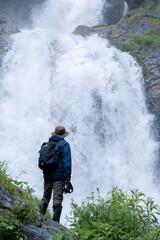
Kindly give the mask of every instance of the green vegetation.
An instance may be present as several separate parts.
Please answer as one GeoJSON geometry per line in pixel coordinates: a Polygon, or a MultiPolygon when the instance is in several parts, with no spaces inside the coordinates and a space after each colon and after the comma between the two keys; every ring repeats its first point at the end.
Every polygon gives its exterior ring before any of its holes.
{"type": "Polygon", "coordinates": [[[153,26],[153,28],[156,32],[158,30],[160,22],[160,19],[159,18],[155,18],[151,16],[149,17],[149,21],[153,26]]]}
{"type": "Polygon", "coordinates": [[[107,24],[102,22],[103,23],[96,24],[98,25],[93,26],[94,28],[97,27],[107,27],[108,25],[107,24]]]}
{"type": "Polygon", "coordinates": [[[150,0],[152,1],[145,2],[143,5],[143,6],[138,13],[132,15],[131,20],[132,21],[137,21],[143,18],[144,14],[148,12],[147,11],[153,7],[156,7],[157,12],[160,12],[160,0],[150,0]]]}
{"type": "Polygon", "coordinates": [[[1,216],[0,217],[0,234],[1,240],[11,239],[16,240],[23,240],[28,239],[21,233],[20,229],[21,225],[21,222],[18,220],[14,218],[11,220],[8,219],[1,216]]]}
{"type": "Polygon", "coordinates": [[[157,8],[157,12],[160,13],[160,2],[159,0],[156,10],[157,8]]]}
{"type": "MultiPolygon", "coordinates": [[[[148,48],[152,48],[153,51],[159,47],[160,47],[160,37],[159,32],[160,18],[152,16],[149,14],[148,10],[154,8],[154,11],[160,12],[160,0],[153,0],[149,1],[146,1],[140,9],[138,13],[135,14],[133,10],[131,20],[133,22],[142,19],[139,23],[141,25],[145,25],[146,27],[146,20],[149,27],[150,26],[151,26],[147,31],[140,35],[138,34],[133,34],[131,38],[131,39],[121,43],[120,50],[128,52],[133,53],[134,57],[135,55],[137,60],[145,69],[144,62],[145,57],[144,59],[145,54],[144,50],[148,48]],[[147,20],[143,17],[146,16],[147,20]]],[[[147,74],[145,70],[144,68],[144,74],[147,74]]]]}
{"type": "MultiPolygon", "coordinates": [[[[129,194],[117,188],[113,188],[107,195],[105,199],[101,197],[98,190],[98,196],[96,199],[93,194],[84,202],[79,206],[72,200],[72,209],[73,217],[68,218],[72,228],[58,234],[58,236],[54,236],[50,239],[61,240],[136,240],[149,240],[153,239],[157,240],[160,239],[160,228],[157,216],[160,215],[160,210],[159,206],[155,204],[152,198],[148,198],[142,193],[138,192],[138,190],[132,191],[129,194]]],[[[33,191],[26,183],[15,181],[6,173],[6,165],[0,161],[0,187],[11,192],[18,198],[16,202],[5,211],[7,211],[4,216],[0,216],[0,239],[3,240],[9,239],[16,240],[27,240],[26,236],[21,233],[21,224],[34,223],[36,219],[40,220],[40,217],[38,213],[39,200],[33,196],[33,191]]]]}
{"type": "Polygon", "coordinates": [[[143,16],[146,12],[147,10],[144,8],[143,7],[140,11],[140,12],[137,13],[132,15],[131,20],[132,21],[136,22],[137,21],[143,18],[143,16]]]}
{"type": "Polygon", "coordinates": [[[113,188],[107,195],[106,199],[101,198],[98,191],[98,196],[96,200],[93,194],[88,198],[88,201],[84,202],[79,206],[74,202],[72,201],[73,217],[69,219],[71,224],[72,228],[67,230],[63,232],[57,237],[53,236],[52,240],[53,239],[60,240],[124,240],[142,240],[160,239],[160,225],[159,227],[157,216],[160,215],[160,210],[159,206],[155,205],[152,198],[148,198],[142,193],[138,192],[138,190],[132,191],[129,194],[117,188],[113,188]]]}
{"type": "Polygon", "coordinates": [[[152,29],[150,29],[142,35],[135,34],[133,35],[131,40],[126,41],[121,44],[121,50],[124,51],[130,52],[138,50],[142,50],[148,47],[152,47],[154,49],[158,48],[160,45],[160,36],[154,33],[152,29]]]}
{"type": "Polygon", "coordinates": [[[26,223],[34,224],[35,220],[40,220],[39,209],[39,200],[37,197],[33,196],[34,190],[28,186],[26,182],[19,182],[15,180],[12,179],[10,175],[7,174],[7,168],[5,163],[0,162],[0,188],[8,191],[12,194],[17,198],[17,201],[6,210],[8,210],[6,214],[4,216],[0,216],[0,232],[1,240],[10,239],[14,240],[16,239],[20,240],[22,239],[26,239],[24,235],[21,233],[20,228],[21,224],[28,224],[26,223]]]}

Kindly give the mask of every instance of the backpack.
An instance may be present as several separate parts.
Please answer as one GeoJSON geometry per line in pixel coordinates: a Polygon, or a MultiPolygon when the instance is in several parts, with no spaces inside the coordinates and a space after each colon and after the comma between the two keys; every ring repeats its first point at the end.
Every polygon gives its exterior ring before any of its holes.
{"type": "Polygon", "coordinates": [[[60,152],[59,148],[58,143],[54,142],[44,142],[42,145],[40,150],[39,153],[38,165],[41,170],[45,170],[54,171],[58,167],[60,152]]]}

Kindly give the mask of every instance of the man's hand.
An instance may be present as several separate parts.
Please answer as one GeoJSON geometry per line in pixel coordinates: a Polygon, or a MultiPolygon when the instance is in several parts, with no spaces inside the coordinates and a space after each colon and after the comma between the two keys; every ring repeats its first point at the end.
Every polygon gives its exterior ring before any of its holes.
{"type": "Polygon", "coordinates": [[[67,193],[72,193],[73,191],[73,187],[70,181],[68,180],[65,181],[64,192],[67,193]]]}

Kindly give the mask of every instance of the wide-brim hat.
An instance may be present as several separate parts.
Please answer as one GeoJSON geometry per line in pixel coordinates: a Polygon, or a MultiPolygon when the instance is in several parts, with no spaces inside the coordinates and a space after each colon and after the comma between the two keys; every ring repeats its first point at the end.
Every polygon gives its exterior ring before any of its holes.
{"type": "Polygon", "coordinates": [[[53,135],[59,136],[63,138],[64,138],[69,135],[69,134],[68,130],[67,132],[64,126],[58,126],[54,129],[56,130],[50,134],[53,135]]]}

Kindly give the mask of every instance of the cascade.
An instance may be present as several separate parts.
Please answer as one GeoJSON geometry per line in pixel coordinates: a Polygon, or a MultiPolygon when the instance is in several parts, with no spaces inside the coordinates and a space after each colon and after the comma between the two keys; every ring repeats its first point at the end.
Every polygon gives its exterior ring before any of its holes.
{"type": "Polygon", "coordinates": [[[91,26],[100,21],[102,0],[93,0],[91,6],[89,0],[60,0],[56,3],[52,0],[48,0],[43,7],[43,11],[34,11],[33,16],[34,25],[31,30],[21,29],[21,32],[12,35],[9,42],[10,48],[3,60],[0,87],[0,159],[8,162],[9,171],[20,180],[26,181],[35,189],[38,196],[42,196],[43,190],[43,178],[41,170],[37,167],[38,152],[41,144],[49,138],[56,125],[64,125],[71,134],[65,139],[71,144],[73,166],[72,171],[72,182],[74,186],[74,194],[65,196],[62,223],[65,215],[69,213],[69,209],[71,198],[78,202],[85,199],[90,193],[99,187],[102,197],[114,186],[130,189],[137,188],[147,194],[158,199],[158,191],[153,182],[153,164],[156,158],[157,145],[149,134],[153,118],[147,111],[143,91],[143,78],[141,68],[129,54],[123,53],[111,45],[109,41],[100,38],[96,35],[85,38],[71,34],[75,27],[82,23],[91,26]]]}

